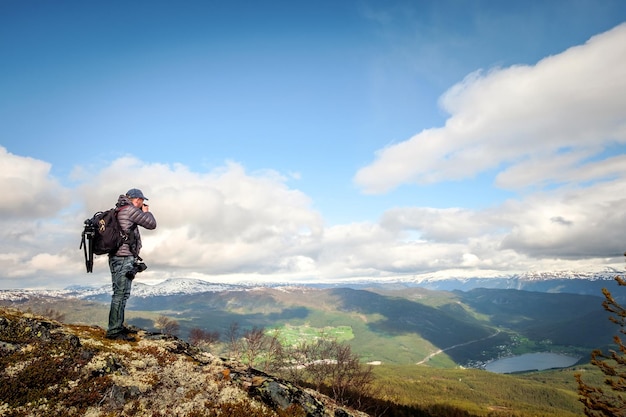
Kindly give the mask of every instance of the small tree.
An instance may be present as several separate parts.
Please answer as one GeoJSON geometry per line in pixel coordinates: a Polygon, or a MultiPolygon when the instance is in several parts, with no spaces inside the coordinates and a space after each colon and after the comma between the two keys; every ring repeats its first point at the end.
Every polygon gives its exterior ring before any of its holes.
{"type": "Polygon", "coordinates": [[[284,350],[281,356],[282,366],[278,367],[280,373],[288,379],[301,383],[307,383],[311,385],[318,391],[325,391],[338,402],[353,406],[360,406],[363,399],[372,393],[372,383],[374,378],[371,366],[362,364],[358,356],[352,350],[350,345],[346,343],[341,343],[334,339],[320,338],[311,342],[304,342],[284,350]]]}
{"type": "Polygon", "coordinates": [[[52,307],[48,307],[46,308],[45,308],[42,314],[42,315],[50,318],[59,322],[63,322],[65,319],[65,314],[51,308],[52,307]]]}
{"type": "Polygon", "coordinates": [[[324,384],[330,385],[330,378],[333,367],[337,366],[336,351],[338,344],[335,340],[329,340],[320,338],[311,343],[303,345],[304,351],[304,355],[308,360],[305,366],[308,378],[315,388],[319,392],[324,384]]]}
{"type": "Polygon", "coordinates": [[[238,360],[241,358],[241,342],[239,339],[239,324],[236,322],[232,322],[229,327],[226,335],[229,353],[229,357],[238,360]]]}
{"type": "MultiPolygon", "coordinates": [[[[575,375],[578,385],[579,399],[585,407],[585,415],[592,417],[626,416],[626,400],[623,395],[626,391],[626,347],[619,334],[614,337],[614,341],[617,346],[617,350],[611,350],[606,354],[599,350],[594,350],[591,355],[591,364],[599,368],[605,376],[604,382],[605,388],[588,385],[584,382],[580,374],[575,375]]],[[[609,319],[620,327],[618,332],[626,335],[626,309],[618,303],[607,289],[603,288],[605,300],[602,304],[605,310],[612,314],[609,319]]],[[[619,276],[614,278],[620,286],[626,286],[626,281],[619,276]]]]}
{"type": "Polygon", "coordinates": [[[272,370],[290,381],[301,382],[305,380],[306,365],[309,361],[305,353],[308,345],[305,342],[301,342],[300,344],[292,346],[282,347],[282,349],[278,350],[272,370]]]}
{"type": "Polygon", "coordinates": [[[282,356],[283,348],[280,339],[280,333],[278,329],[274,329],[269,336],[267,332],[265,334],[266,342],[264,356],[263,369],[265,372],[269,372],[275,370],[275,366],[278,362],[280,357],[282,356]]]}
{"type": "Polygon", "coordinates": [[[161,315],[154,322],[155,327],[160,330],[160,332],[165,334],[172,335],[177,335],[180,328],[179,324],[176,320],[168,318],[167,316],[161,315]]]}
{"type": "Polygon", "coordinates": [[[220,335],[219,332],[215,331],[212,332],[203,330],[199,328],[191,328],[189,335],[189,343],[194,346],[208,348],[219,340],[220,335]]]}
{"type": "Polygon", "coordinates": [[[333,398],[344,403],[348,403],[349,399],[356,402],[360,403],[363,397],[370,393],[371,384],[374,379],[373,371],[371,365],[365,366],[361,364],[359,357],[352,352],[349,344],[343,344],[335,343],[334,348],[336,359],[336,365],[330,368],[330,384],[333,398]]]}
{"type": "Polygon", "coordinates": [[[243,335],[243,348],[245,360],[247,361],[249,367],[253,367],[255,361],[261,352],[265,349],[266,341],[264,330],[255,326],[251,329],[246,331],[243,335]]]}

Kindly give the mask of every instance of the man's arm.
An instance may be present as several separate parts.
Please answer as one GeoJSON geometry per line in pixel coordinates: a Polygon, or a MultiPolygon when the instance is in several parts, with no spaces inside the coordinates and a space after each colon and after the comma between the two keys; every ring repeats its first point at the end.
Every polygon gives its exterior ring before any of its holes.
{"type": "Polygon", "coordinates": [[[146,210],[146,211],[136,208],[129,213],[129,220],[134,223],[145,228],[150,230],[155,229],[157,225],[156,220],[152,213],[146,210]]]}

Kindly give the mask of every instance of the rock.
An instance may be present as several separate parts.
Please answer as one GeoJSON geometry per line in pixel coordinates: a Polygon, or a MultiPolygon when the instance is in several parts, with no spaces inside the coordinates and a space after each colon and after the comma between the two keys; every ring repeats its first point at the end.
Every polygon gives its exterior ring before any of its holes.
{"type": "Polygon", "coordinates": [[[29,415],[33,403],[41,406],[43,415],[64,415],[69,417],[89,415],[96,417],[114,415],[152,416],[165,410],[176,410],[174,415],[187,416],[208,415],[225,407],[235,407],[247,416],[252,417],[261,403],[277,411],[297,406],[306,412],[307,417],[363,417],[364,413],[348,412],[328,398],[312,390],[306,390],[290,382],[249,367],[239,362],[221,359],[201,350],[173,336],[138,331],[139,342],[131,344],[106,340],[104,329],[80,325],[66,326],[42,318],[0,308],[0,407],[0,415],[29,415]]]}

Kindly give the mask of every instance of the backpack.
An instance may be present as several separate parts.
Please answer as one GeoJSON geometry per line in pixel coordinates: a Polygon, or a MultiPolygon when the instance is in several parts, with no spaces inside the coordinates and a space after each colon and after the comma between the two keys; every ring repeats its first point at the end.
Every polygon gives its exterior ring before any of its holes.
{"type": "MultiPolygon", "coordinates": [[[[123,243],[134,241],[134,233],[125,233],[120,226],[117,217],[118,212],[126,206],[119,208],[113,208],[106,211],[100,211],[95,213],[93,217],[84,221],[84,229],[82,233],[80,248],[84,250],[87,273],[93,272],[93,255],[114,254],[123,243]]],[[[133,250],[133,245],[131,244],[131,250],[133,250]]]]}

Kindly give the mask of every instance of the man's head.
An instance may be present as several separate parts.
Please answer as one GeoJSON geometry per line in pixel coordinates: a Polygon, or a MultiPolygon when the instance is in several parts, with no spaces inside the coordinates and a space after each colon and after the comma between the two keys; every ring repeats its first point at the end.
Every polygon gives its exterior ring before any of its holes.
{"type": "Polygon", "coordinates": [[[144,200],[148,200],[149,199],[145,197],[140,189],[139,189],[134,188],[129,190],[126,194],[126,196],[130,199],[134,206],[139,208],[143,206],[144,200]]]}
{"type": "Polygon", "coordinates": [[[140,189],[132,188],[134,189],[130,189],[126,194],[127,197],[131,199],[136,198],[140,198],[147,201],[148,199],[149,198],[145,197],[140,189]]]}

